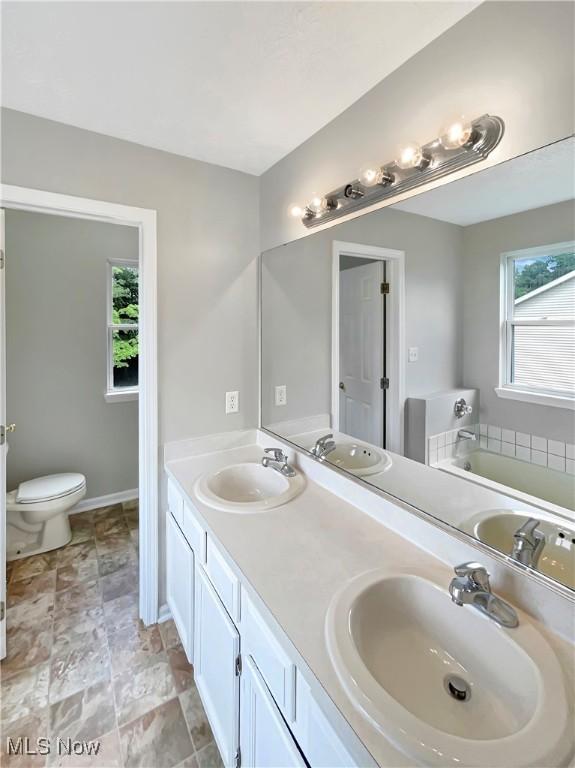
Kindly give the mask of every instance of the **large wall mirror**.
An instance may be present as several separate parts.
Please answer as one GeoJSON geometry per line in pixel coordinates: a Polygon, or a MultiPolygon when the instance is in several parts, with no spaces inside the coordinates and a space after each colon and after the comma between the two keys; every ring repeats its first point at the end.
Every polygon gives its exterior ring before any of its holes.
{"type": "Polygon", "coordinates": [[[263,253],[261,260],[261,422],[263,428],[313,453],[321,461],[352,474],[567,587],[575,590],[575,273],[574,139],[569,139],[263,253]]]}

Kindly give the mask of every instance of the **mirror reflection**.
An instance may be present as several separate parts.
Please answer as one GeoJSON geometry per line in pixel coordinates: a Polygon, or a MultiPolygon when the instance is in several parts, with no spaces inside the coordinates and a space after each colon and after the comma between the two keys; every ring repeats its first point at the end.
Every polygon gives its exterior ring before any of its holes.
{"type": "Polygon", "coordinates": [[[261,262],[262,355],[261,426],[313,453],[317,459],[345,471],[431,515],[570,588],[575,589],[575,273],[574,142],[572,138],[264,253],[261,262]]]}

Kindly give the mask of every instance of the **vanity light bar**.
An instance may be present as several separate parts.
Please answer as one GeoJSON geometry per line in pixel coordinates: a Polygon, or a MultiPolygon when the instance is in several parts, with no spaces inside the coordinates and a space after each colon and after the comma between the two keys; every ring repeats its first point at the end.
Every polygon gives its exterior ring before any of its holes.
{"type": "Polygon", "coordinates": [[[330,192],[321,198],[315,198],[304,208],[292,207],[292,215],[299,215],[306,228],[312,228],[385,199],[396,196],[405,191],[422,185],[485,159],[499,143],[504,133],[504,121],[496,116],[484,115],[464,125],[456,123],[448,129],[444,135],[420,147],[415,144],[406,145],[401,152],[400,158],[380,167],[363,173],[361,178],[370,180],[369,184],[357,179],[330,192]]]}

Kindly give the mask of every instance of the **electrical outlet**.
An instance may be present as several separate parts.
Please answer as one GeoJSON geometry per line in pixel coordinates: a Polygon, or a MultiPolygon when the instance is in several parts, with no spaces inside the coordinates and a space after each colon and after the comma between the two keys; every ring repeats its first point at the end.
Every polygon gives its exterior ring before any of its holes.
{"type": "Polygon", "coordinates": [[[419,351],[418,347],[410,347],[408,350],[408,361],[411,362],[416,362],[418,361],[418,357],[419,351]]]}
{"type": "Polygon", "coordinates": [[[287,403],[287,389],[286,385],[279,385],[275,387],[275,406],[285,406],[287,403]]]}
{"type": "Polygon", "coordinates": [[[232,391],[230,392],[226,392],[225,406],[225,410],[226,414],[239,413],[239,391],[232,391]]]}

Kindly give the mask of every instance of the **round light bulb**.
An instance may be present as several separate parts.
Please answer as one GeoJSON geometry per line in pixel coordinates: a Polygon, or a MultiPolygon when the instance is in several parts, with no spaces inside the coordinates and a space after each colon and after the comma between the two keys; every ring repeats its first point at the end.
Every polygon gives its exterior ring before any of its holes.
{"type": "Polygon", "coordinates": [[[423,153],[420,145],[412,142],[402,146],[399,152],[399,156],[396,162],[399,167],[404,170],[413,168],[419,166],[423,160],[423,153]]]}
{"type": "Polygon", "coordinates": [[[460,116],[450,122],[441,130],[440,142],[445,149],[456,149],[464,146],[469,142],[472,137],[473,132],[473,128],[470,122],[464,116],[460,116]]]}
{"type": "Polygon", "coordinates": [[[310,201],[307,206],[313,213],[318,214],[327,209],[328,203],[325,197],[314,196],[310,201]]]}
{"type": "Polygon", "coordinates": [[[375,163],[361,167],[359,175],[359,180],[363,186],[368,187],[375,186],[381,180],[381,169],[375,163]]]}
{"type": "Polygon", "coordinates": [[[291,217],[296,218],[301,218],[304,213],[304,209],[300,205],[296,204],[291,204],[288,208],[288,212],[291,217]]]}

